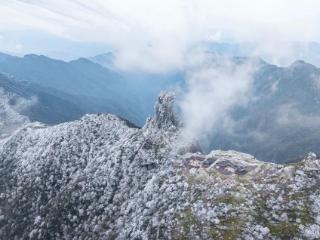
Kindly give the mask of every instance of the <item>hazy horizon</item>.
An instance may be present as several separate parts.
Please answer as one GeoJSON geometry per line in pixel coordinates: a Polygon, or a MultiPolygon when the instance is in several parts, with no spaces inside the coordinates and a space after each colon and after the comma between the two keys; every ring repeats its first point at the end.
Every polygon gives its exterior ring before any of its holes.
{"type": "Polygon", "coordinates": [[[184,66],[189,55],[200,49],[210,49],[210,44],[230,44],[229,48],[214,49],[219,52],[234,55],[244,55],[261,57],[271,63],[279,65],[287,65],[295,60],[300,59],[320,66],[320,33],[317,29],[320,3],[313,0],[303,1],[283,1],[253,2],[248,0],[240,1],[228,0],[223,2],[203,0],[199,1],[152,1],[142,0],[133,2],[129,1],[65,1],[3,0],[0,6],[0,51],[15,54],[20,56],[29,53],[41,54],[54,58],[69,60],[81,57],[88,57],[111,51],[116,53],[116,64],[123,69],[137,69],[154,72],[163,72],[184,66]]]}

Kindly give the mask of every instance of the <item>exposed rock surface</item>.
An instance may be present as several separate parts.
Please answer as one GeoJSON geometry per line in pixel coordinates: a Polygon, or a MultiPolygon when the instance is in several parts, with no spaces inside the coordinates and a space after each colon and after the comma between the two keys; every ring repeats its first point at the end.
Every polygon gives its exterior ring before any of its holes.
{"type": "Polygon", "coordinates": [[[318,206],[320,194],[320,161],[314,154],[310,154],[307,158],[296,164],[280,165],[262,162],[249,155],[232,151],[213,151],[205,156],[197,154],[189,154],[183,157],[186,169],[181,171],[189,185],[190,207],[185,209],[181,217],[181,234],[187,238],[192,239],[198,236],[203,239],[319,239],[319,220],[320,210],[318,206]]]}
{"type": "Polygon", "coordinates": [[[50,127],[40,124],[29,124],[5,140],[0,143],[0,239],[320,239],[320,161],[314,154],[310,154],[303,160],[295,164],[281,165],[262,162],[247,154],[231,151],[213,151],[207,155],[189,152],[179,142],[180,131],[173,110],[173,95],[162,94],[156,107],[156,116],[148,121],[144,127],[140,129],[113,115],[87,115],[80,120],[50,127]]]}
{"type": "Polygon", "coordinates": [[[158,103],[155,107],[155,114],[156,112],[155,118],[156,126],[159,128],[169,129],[170,128],[178,127],[179,124],[176,116],[174,110],[174,103],[175,97],[173,93],[170,93],[162,92],[158,98],[158,103]]]}

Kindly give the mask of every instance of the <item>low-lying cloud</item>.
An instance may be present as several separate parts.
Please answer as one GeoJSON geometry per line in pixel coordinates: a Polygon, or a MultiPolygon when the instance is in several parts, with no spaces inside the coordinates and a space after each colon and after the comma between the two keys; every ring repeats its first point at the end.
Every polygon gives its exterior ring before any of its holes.
{"type": "Polygon", "coordinates": [[[185,130],[185,136],[187,139],[198,138],[204,138],[211,133],[215,128],[219,127],[221,128],[226,126],[218,126],[218,124],[225,124],[219,120],[228,119],[228,114],[230,109],[235,106],[245,105],[250,98],[251,92],[251,85],[253,81],[253,77],[256,67],[255,61],[251,60],[246,60],[240,63],[237,63],[230,59],[227,58],[221,59],[210,61],[203,65],[198,69],[193,70],[189,75],[187,82],[187,89],[179,103],[182,113],[182,118],[185,130]]]}
{"type": "Polygon", "coordinates": [[[276,117],[276,124],[283,127],[307,128],[319,128],[320,126],[320,116],[317,114],[305,114],[301,112],[297,106],[296,107],[294,103],[288,104],[290,103],[279,106],[276,117]]]}
{"type": "Polygon", "coordinates": [[[29,122],[29,118],[21,114],[24,111],[36,104],[37,100],[36,98],[24,99],[26,98],[19,97],[15,94],[7,93],[2,89],[0,87],[0,139],[6,137],[23,125],[29,122]]]}

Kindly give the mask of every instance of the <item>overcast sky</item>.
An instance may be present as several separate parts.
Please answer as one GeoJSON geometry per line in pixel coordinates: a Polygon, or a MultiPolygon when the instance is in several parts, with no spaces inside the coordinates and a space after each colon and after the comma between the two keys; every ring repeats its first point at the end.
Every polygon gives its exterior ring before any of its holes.
{"type": "Polygon", "coordinates": [[[193,46],[204,41],[229,42],[237,43],[250,42],[257,44],[257,52],[265,52],[271,55],[292,55],[292,49],[286,49],[286,42],[320,42],[320,1],[316,0],[226,0],[160,0],[156,1],[148,0],[37,0],[1,0],[0,7],[0,50],[13,53],[41,52],[68,58],[79,55],[88,55],[110,50],[117,50],[121,63],[125,66],[134,66],[143,55],[146,60],[143,64],[148,64],[150,68],[174,66],[180,65],[184,60],[186,52],[193,46]]]}

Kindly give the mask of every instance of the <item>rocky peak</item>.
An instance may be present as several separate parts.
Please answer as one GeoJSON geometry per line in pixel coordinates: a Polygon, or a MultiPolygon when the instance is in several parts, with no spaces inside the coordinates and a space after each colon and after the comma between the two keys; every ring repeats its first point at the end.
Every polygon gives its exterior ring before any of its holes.
{"type": "Polygon", "coordinates": [[[174,111],[174,103],[175,97],[174,93],[170,92],[162,92],[159,96],[157,102],[155,106],[155,118],[154,118],[156,126],[160,129],[169,129],[173,127],[175,128],[178,127],[179,123],[176,115],[174,111]]]}
{"type": "Polygon", "coordinates": [[[178,129],[179,125],[179,121],[174,110],[175,93],[171,92],[162,92],[159,96],[154,108],[155,114],[155,116],[151,118],[147,119],[146,123],[145,128],[153,128],[165,130],[174,130],[178,129]]]}

